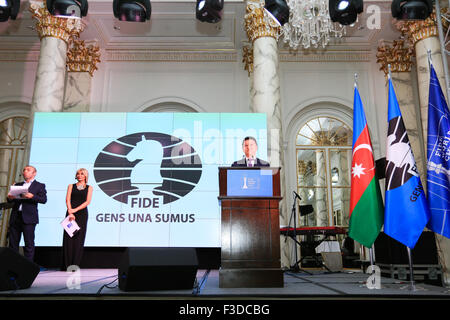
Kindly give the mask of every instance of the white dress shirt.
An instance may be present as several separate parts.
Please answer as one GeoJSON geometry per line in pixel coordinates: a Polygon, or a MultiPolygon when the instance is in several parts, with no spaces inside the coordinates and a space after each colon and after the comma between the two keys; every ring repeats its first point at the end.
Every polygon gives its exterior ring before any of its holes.
{"type": "Polygon", "coordinates": [[[247,167],[254,167],[256,163],[256,159],[254,158],[248,158],[246,159],[247,167]]]}
{"type": "MultiPolygon", "coordinates": [[[[24,187],[28,187],[26,188],[28,189],[34,180],[35,179],[31,180],[29,181],[31,182],[27,182],[25,181],[23,185],[24,187]]],[[[21,203],[18,209],[18,211],[22,211],[22,205],[21,203]]]]}

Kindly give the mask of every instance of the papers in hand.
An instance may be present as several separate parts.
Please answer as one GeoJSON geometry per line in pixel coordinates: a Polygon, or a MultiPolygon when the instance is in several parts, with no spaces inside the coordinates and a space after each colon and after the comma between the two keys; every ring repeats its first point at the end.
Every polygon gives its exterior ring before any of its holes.
{"type": "Polygon", "coordinates": [[[15,197],[21,197],[21,194],[29,192],[28,191],[28,187],[22,186],[11,186],[9,192],[9,194],[15,197]]]}
{"type": "Polygon", "coordinates": [[[69,216],[68,216],[61,222],[61,226],[63,227],[70,237],[74,237],[73,236],[80,228],[76,222],[75,220],[70,221],[69,218],[69,216]]]}

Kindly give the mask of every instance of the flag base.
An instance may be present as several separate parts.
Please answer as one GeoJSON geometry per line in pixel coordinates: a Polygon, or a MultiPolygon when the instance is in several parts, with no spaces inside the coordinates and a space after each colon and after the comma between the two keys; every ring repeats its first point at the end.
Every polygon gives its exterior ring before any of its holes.
{"type": "Polygon", "coordinates": [[[400,290],[407,290],[415,292],[420,291],[428,291],[428,290],[420,286],[418,286],[414,284],[410,283],[410,284],[403,286],[400,287],[400,290]]]}

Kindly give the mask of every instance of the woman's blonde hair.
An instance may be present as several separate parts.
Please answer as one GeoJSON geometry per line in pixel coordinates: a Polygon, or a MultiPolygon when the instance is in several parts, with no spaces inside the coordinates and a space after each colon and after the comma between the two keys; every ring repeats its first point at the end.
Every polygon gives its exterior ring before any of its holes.
{"type": "Polygon", "coordinates": [[[85,176],[86,177],[85,181],[87,185],[88,181],[88,179],[89,175],[88,170],[84,168],[81,168],[77,170],[75,176],[75,180],[76,178],[76,176],[78,172],[82,172],[85,176]]]}

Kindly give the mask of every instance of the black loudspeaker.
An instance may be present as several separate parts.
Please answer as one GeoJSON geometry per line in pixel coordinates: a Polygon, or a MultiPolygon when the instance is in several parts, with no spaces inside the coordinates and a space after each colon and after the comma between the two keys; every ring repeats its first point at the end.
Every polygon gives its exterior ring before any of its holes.
{"type": "Polygon", "coordinates": [[[386,158],[384,157],[375,161],[375,164],[376,174],[379,180],[383,179],[385,178],[386,164],[386,158]]]}
{"type": "Polygon", "coordinates": [[[29,288],[32,284],[40,271],[40,267],[38,265],[11,249],[6,247],[0,247],[0,291],[23,289],[29,288]]]}
{"type": "Polygon", "coordinates": [[[121,259],[118,271],[119,283],[119,288],[124,291],[170,290],[179,289],[193,289],[198,267],[198,262],[195,248],[127,248],[121,259]]]}
{"type": "Polygon", "coordinates": [[[299,208],[300,216],[305,216],[309,214],[314,212],[314,209],[312,205],[299,205],[299,208]]]}

